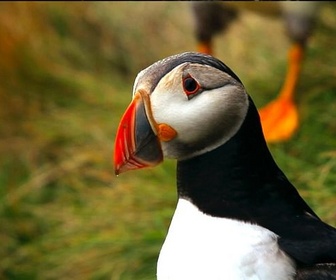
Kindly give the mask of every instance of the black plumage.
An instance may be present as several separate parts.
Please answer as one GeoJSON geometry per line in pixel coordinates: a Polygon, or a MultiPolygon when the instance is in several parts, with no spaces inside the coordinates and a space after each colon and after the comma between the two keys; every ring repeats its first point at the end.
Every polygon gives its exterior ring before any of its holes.
{"type": "Polygon", "coordinates": [[[322,222],[313,211],[300,196],[296,190],[276,164],[269,151],[262,135],[259,119],[256,108],[250,98],[249,110],[245,120],[238,133],[223,145],[209,152],[188,160],[178,161],[177,170],[177,182],[179,196],[189,198],[202,211],[212,216],[231,218],[257,224],[266,228],[280,236],[279,245],[284,251],[296,260],[299,265],[312,265],[316,263],[323,263],[336,262],[336,229],[322,222]]]}
{"type": "MultiPolygon", "coordinates": [[[[231,219],[257,225],[276,234],[279,248],[294,260],[296,265],[296,279],[300,280],[317,279],[336,279],[336,229],[321,220],[302,198],[275,162],[267,146],[262,130],[258,112],[251,98],[247,95],[247,99],[238,99],[247,110],[237,131],[223,143],[209,151],[194,154],[190,151],[190,156],[185,159],[178,159],[177,166],[177,186],[179,198],[189,201],[201,211],[209,216],[231,219]]],[[[216,94],[224,94],[233,98],[225,101],[238,102],[235,94],[246,95],[240,80],[229,67],[214,57],[197,53],[185,53],[159,61],[144,70],[137,80],[138,84],[150,85],[151,90],[150,94],[165,76],[178,66],[185,63],[206,65],[224,72],[233,78],[228,80],[229,86],[225,83],[221,87],[222,91],[216,87],[216,94]]],[[[192,145],[173,140],[167,145],[180,145],[180,149],[186,148],[191,149],[192,145]]],[[[208,137],[201,143],[205,146],[210,145],[213,139],[208,137]]],[[[213,88],[203,90],[200,95],[209,93],[213,88]]],[[[206,67],[199,71],[210,71],[206,67]]],[[[222,106],[218,106],[216,110],[222,110],[222,106]]],[[[214,138],[222,134],[212,134],[214,138]]],[[[165,80],[164,85],[171,85],[165,80]]],[[[178,74],[176,78],[183,80],[178,74]]]]}

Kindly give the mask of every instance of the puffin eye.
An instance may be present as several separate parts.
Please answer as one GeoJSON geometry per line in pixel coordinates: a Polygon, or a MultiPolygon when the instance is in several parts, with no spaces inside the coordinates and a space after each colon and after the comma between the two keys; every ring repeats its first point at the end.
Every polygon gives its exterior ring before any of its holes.
{"type": "Polygon", "coordinates": [[[201,88],[197,81],[192,77],[189,75],[183,78],[183,87],[185,92],[188,97],[197,93],[200,89],[201,88]]]}

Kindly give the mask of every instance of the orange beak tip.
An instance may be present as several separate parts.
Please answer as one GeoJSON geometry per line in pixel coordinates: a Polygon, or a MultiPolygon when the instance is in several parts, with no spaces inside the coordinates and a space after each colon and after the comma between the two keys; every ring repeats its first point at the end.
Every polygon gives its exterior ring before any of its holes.
{"type": "Polygon", "coordinates": [[[150,123],[146,108],[150,106],[148,97],[143,93],[141,94],[136,94],[131,103],[126,110],[120,122],[116,135],[114,153],[114,163],[115,173],[117,176],[129,170],[134,170],[157,165],[163,160],[163,155],[160,142],[158,137],[154,132],[150,123]]]}

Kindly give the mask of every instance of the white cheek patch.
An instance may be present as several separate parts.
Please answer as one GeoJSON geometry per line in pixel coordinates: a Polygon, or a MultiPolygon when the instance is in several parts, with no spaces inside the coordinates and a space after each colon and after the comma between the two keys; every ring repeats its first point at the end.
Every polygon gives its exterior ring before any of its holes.
{"type": "MultiPolygon", "coordinates": [[[[224,87],[206,91],[195,97],[189,101],[184,93],[181,85],[173,87],[165,87],[165,91],[170,88],[176,91],[168,91],[164,92],[163,89],[156,89],[151,96],[151,101],[154,118],[159,123],[167,123],[177,131],[179,140],[185,143],[189,143],[202,138],[213,129],[221,129],[225,132],[221,125],[223,123],[229,123],[235,121],[231,117],[238,116],[240,120],[243,120],[247,110],[248,103],[246,94],[237,94],[233,93],[237,88],[236,86],[228,85],[224,87]]],[[[234,124],[234,133],[237,131],[242,122],[234,124]]],[[[232,135],[228,135],[230,138],[232,135]]]]}
{"type": "Polygon", "coordinates": [[[168,125],[177,132],[177,136],[171,141],[162,143],[163,152],[166,157],[180,159],[186,159],[214,149],[228,141],[237,132],[244,120],[248,109],[248,97],[243,86],[227,74],[207,66],[192,66],[188,63],[184,63],[175,68],[163,77],[161,79],[150,96],[153,116],[157,124],[163,123],[168,125]],[[189,100],[183,89],[182,76],[191,71],[194,76],[201,84],[206,86],[203,91],[189,100]],[[214,78],[214,75],[220,79],[220,82],[214,78]],[[188,146],[188,150],[184,149],[188,146]]]}

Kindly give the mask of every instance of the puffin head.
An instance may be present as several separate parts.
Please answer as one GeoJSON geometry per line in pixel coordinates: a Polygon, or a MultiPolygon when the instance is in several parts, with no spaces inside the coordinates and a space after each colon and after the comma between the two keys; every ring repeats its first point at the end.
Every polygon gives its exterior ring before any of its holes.
{"type": "Polygon", "coordinates": [[[133,89],[133,100],[125,112],[120,122],[116,135],[114,155],[115,170],[116,174],[135,169],[157,165],[166,157],[181,160],[189,159],[210,151],[222,145],[234,136],[241,126],[246,116],[249,105],[249,98],[242,83],[232,70],[219,60],[211,56],[199,53],[187,52],[166,58],[155,63],[140,72],[136,78],[133,89]]]}

